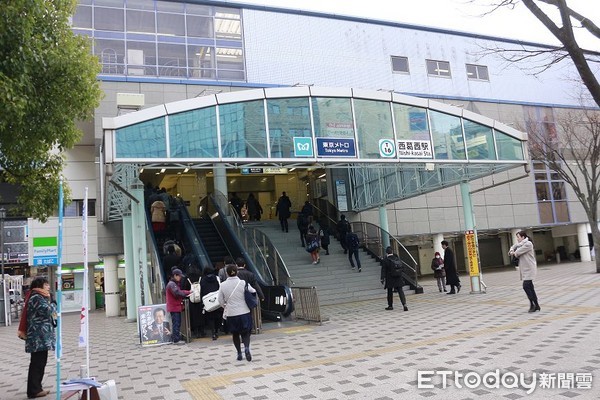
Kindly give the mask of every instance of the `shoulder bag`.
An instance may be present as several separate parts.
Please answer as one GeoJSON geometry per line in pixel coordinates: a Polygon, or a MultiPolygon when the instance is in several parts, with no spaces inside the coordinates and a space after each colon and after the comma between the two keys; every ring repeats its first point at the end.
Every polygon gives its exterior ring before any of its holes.
{"type": "Polygon", "coordinates": [[[248,283],[246,283],[244,291],[245,302],[250,310],[257,307],[258,303],[258,299],[257,298],[256,293],[251,293],[248,289],[248,283]]]}

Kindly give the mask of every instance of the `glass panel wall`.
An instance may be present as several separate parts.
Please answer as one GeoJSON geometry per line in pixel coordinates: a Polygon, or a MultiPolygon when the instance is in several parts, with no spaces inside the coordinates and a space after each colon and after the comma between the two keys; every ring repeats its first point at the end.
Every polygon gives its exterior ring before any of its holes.
{"type": "Polygon", "coordinates": [[[496,144],[498,153],[498,160],[523,160],[524,158],[522,147],[522,143],[517,139],[510,136],[495,129],[496,144]]]}
{"type": "Polygon", "coordinates": [[[468,156],[469,159],[487,160],[495,160],[496,156],[494,147],[493,132],[491,128],[479,124],[468,120],[463,120],[468,156]]]}
{"type": "Polygon", "coordinates": [[[271,158],[294,158],[293,137],[312,137],[309,106],[308,98],[290,98],[288,99],[271,99],[267,100],[267,108],[269,127],[271,158]]]}
{"type": "Polygon", "coordinates": [[[143,122],[127,127],[116,130],[115,141],[116,157],[121,158],[164,158],[167,156],[166,147],[166,139],[165,118],[159,118],[152,120],[143,122]]]}
{"type": "Polygon", "coordinates": [[[123,0],[88,0],[78,5],[73,20],[73,28],[76,33],[92,37],[95,43],[93,53],[101,60],[103,74],[139,76],[158,76],[201,79],[242,81],[246,79],[242,31],[241,10],[234,8],[218,7],[180,2],[144,0],[128,0],[125,5],[123,0]]]}
{"type": "Polygon", "coordinates": [[[359,152],[360,158],[381,158],[379,151],[379,139],[394,139],[391,117],[391,112],[390,103],[386,102],[369,100],[355,99],[354,104],[356,119],[358,142],[359,152]]]}
{"type": "Polygon", "coordinates": [[[169,121],[170,156],[174,158],[218,158],[218,142],[217,133],[216,110],[215,106],[207,108],[195,110],[170,116],[169,121]]]}
{"type": "Polygon", "coordinates": [[[267,158],[266,137],[266,131],[264,115],[264,102],[261,100],[248,102],[228,104],[219,106],[219,118],[221,138],[222,157],[227,158],[267,158]]]}
{"type": "Polygon", "coordinates": [[[352,112],[351,100],[346,98],[312,98],[313,115],[315,134],[316,137],[331,138],[354,138],[354,126],[352,112]]]}
{"type": "Polygon", "coordinates": [[[435,159],[461,160],[465,160],[466,156],[462,132],[461,122],[461,118],[436,111],[430,110],[430,117],[435,159]]]}
{"type": "Polygon", "coordinates": [[[430,140],[429,127],[427,116],[427,110],[423,108],[393,103],[394,117],[397,139],[400,140],[430,140]]]}

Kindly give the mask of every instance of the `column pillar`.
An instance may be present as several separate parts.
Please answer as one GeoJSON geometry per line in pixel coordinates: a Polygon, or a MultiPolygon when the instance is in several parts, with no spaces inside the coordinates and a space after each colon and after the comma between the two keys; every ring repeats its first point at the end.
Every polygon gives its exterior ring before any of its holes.
{"type": "MultiPolygon", "coordinates": [[[[481,272],[479,260],[479,252],[478,247],[477,232],[475,228],[474,213],[470,190],[470,186],[468,182],[461,182],[460,186],[463,208],[465,224],[465,230],[474,232],[475,249],[477,256],[476,265],[470,265],[469,272],[471,287],[471,294],[478,294],[483,293],[481,289],[481,272]]],[[[465,236],[465,244],[467,244],[466,235],[465,236]]]]}
{"type": "MultiPolygon", "coordinates": [[[[379,207],[379,220],[380,226],[385,232],[389,232],[389,226],[388,222],[387,209],[385,205],[383,205],[379,207]]],[[[390,238],[387,234],[383,234],[382,236],[383,254],[385,254],[385,250],[389,245],[390,247],[390,238]]]]}
{"type": "Polygon", "coordinates": [[[104,256],[104,285],[105,307],[105,315],[108,317],[114,317],[119,316],[120,310],[120,303],[119,288],[117,266],[118,268],[118,257],[114,254],[109,256],[104,256]]]}
{"type": "Polygon", "coordinates": [[[510,265],[510,259],[508,255],[511,245],[508,236],[508,234],[499,234],[500,242],[501,240],[501,245],[502,259],[503,265],[510,265]]]}
{"type": "Polygon", "coordinates": [[[226,172],[227,172],[225,166],[221,165],[215,164],[213,168],[214,182],[214,187],[215,191],[220,191],[227,199],[228,197],[227,181],[226,172]]]}
{"type": "Polygon", "coordinates": [[[577,225],[577,235],[578,243],[580,254],[580,258],[582,262],[586,262],[591,261],[591,255],[589,242],[588,235],[588,223],[582,223],[577,225]]]}
{"type": "Polygon", "coordinates": [[[443,257],[444,251],[441,245],[441,243],[444,239],[444,235],[441,233],[437,233],[433,235],[433,247],[434,253],[438,252],[442,255],[442,259],[443,257]]]}
{"type": "Polygon", "coordinates": [[[511,243],[510,246],[514,245],[518,243],[516,236],[517,233],[521,231],[521,229],[517,228],[512,228],[510,234],[510,239],[509,243],[511,243]]]}
{"type": "Polygon", "coordinates": [[[133,221],[131,213],[130,211],[123,216],[123,230],[124,250],[126,281],[126,296],[127,320],[131,321],[135,321],[137,318],[135,291],[135,281],[134,266],[135,266],[133,246],[133,221]]]}

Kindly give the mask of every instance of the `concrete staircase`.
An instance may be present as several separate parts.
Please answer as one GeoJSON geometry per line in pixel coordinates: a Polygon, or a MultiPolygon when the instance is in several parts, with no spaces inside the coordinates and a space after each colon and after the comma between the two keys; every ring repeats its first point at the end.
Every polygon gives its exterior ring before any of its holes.
{"type": "MultiPolygon", "coordinates": [[[[387,305],[386,298],[386,292],[380,282],[380,264],[365,252],[361,250],[359,255],[362,267],[361,274],[356,270],[352,270],[347,256],[336,239],[332,237],[328,256],[322,249],[320,254],[321,262],[313,266],[310,255],[301,245],[300,236],[295,221],[291,220],[289,233],[282,232],[278,221],[266,221],[258,223],[249,223],[248,226],[259,229],[266,234],[279,251],[290,273],[294,286],[316,286],[320,305],[330,305],[370,299],[381,299],[383,306],[387,305]]],[[[404,290],[406,294],[413,293],[407,285],[404,290]]],[[[399,303],[397,296],[393,302],[399,303]]]]}

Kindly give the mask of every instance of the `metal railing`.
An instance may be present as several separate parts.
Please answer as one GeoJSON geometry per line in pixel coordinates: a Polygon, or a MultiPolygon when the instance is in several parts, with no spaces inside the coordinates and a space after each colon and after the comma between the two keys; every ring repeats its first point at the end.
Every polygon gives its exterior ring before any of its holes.
{"type": "Polygon", "coordinates": [[[323,320],[321,314],[316,287],[291,287],[294,300],[295,308],[293,314],[293,318],[297,320],[299,319],[320,324],[322,324],[323,320]]]}
{"type": "MultiPolygon", "coordinates": [[[[418,283],[419,268],[417,262],[411,254],[400,241],[388,232],[374,224],[366,222],[350,222],[352,230],[359,237],[361,245],[366,251],[375,256],[378,260],[382,260],[385,255],[385,249],[384,244],[389,243],[394,253],[398,256],[405,267],[404,278],[418,293],[422,290],[418,283]]],[[[330,203],[323,199],[318,199],[318,205],[313,205],[313,215],[319,222],[321,226],[326,225],[330,233],[340,240],[337,228],[337,220],[332,219],[331,215],[337,216],[341,213],[330,203]]]]}

